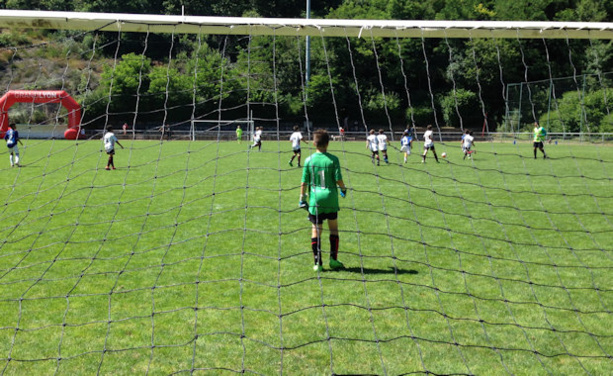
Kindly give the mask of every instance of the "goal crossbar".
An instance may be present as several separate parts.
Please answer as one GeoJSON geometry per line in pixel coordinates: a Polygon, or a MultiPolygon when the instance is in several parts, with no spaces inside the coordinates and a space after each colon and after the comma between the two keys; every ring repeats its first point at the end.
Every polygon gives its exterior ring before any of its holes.
{"type": "Polygon", "coordinates": [[[361,20],[257,18],[151,15],[104,13],[35,11],[16,10],[3,10],[0,14],[0,28],[34,28],[89,31],[94,30],[109,31],[191,34],[251,35],[350,37],[448,38],[471,38],[570,39],[613,39],[613,23],[581,22],[470,21],[361,20]]]}

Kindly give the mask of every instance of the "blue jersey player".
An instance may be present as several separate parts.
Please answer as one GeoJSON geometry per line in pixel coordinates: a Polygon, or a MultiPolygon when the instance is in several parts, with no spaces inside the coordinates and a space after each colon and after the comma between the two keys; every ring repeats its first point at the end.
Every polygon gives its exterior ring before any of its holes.
{"type": "Polygon", "coordinates": [[[405,130],[400,141],[401,146],[400,150],[405,153],[404,154],[404,163],[407,163],[407,159],[410,154],[411,154],[411,150],[413,141],[413,139],[411,135],[408,130],[405,130]]]}
{"type": "Polygon", "coordinates": [[[20,166],[19,161],[20,161],[18,144],[24,145],[19,138],[19,134],[14,123],[11,123],[4,137],[9,152],[9,156],[10,162],[11,167],[17,166],[18,167],[20,166]]]}

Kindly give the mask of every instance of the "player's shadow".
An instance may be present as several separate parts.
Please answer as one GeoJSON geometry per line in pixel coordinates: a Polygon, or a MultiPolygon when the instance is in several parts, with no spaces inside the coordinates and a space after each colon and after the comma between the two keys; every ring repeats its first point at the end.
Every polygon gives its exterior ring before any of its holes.
{"type": "Polygon", "coordinates": [[[345,267],[342,271],[361,274],[389,274],[396,275],[413,274],[418,274],[418,271],[416,270],[399,269],[399,268],[390,267],[386,269],[375,268],[361,267],[345,267]]]}
{"type": "Polygon", "coordinates": [[[24,165],[26,164],[21,164],[18,166],[13,167],[16,169],[27,168],[36,168],[40,169],[43,167],[33,164],[24,165]]]}

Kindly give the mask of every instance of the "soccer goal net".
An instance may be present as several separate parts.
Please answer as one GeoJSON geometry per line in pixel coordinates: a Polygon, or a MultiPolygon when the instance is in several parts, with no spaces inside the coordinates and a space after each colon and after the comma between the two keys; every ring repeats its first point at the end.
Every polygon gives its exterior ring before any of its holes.
{"type": "Polygon", "coordinates": [[[198,139],[232,140],[236,140],[240,141],[243,137],[248,140],[252,140],[253,135],[255,131],[254,122],[250,120],[232,120],[228,121],[212,120],[192,120],[190,125],[189,134],[190,138],[194,141],[198,139]]]}
{"type": "Polygon", "coordinates": [[[82,107],[80,126],[87,138],[73,141],[40,133],[49,124],[67,124],[67,112],[55,105],[26,103],[1,108],[2,132],[22,141],[1,152],[2,197],[0,236],[0,371],[7,374],[234,373],[306,375],[319,374],[609,374],[613,372],[613,257],[613,149],[611,145],[611,25],[594,23],[309,20],[1,11],[0,84],[4,90],[64,90],[82,107]],[[331,200],[341,207],[318,228],[299,205],[301,184],[322,151],[335,156],[340,166],[336,176],[348,189],[344,199],[331,187],[331,200]],[[330,144],[315,148],[312,135],[315,129],[326,129],[330,144]],[[259,143],[243,142],[258,132],[259,143]],[[324,260],[318,269],[314,255],[324,260]]]}

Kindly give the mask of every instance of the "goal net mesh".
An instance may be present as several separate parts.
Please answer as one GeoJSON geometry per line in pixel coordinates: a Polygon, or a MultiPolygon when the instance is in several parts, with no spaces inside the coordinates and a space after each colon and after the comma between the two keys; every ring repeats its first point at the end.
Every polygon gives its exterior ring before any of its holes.
{"type": "Polygon", "coordinates": [[[0,369],[7,374],[230,373],[275,374],[607,374],[613,371],[612,285],[613,151],[606,141],[611,127],[611,99],[606,41],[587,38],[524,38],[518,28],[515,37],[441,35],[432,39],[424,27],[416,37],[379,37],[369,28],[358,35],[310,35],[309,64],[304,36],[277,35],[272,25],[266,35],[212,35],[200,33],[155,32],[143,23],[143,32],[63,31],[39,44],[25,43],[17,30],[0,51],[3,71],[0,82],[5,91],[21,89],[67,90],[82,106],[85,140],[63,141],[67,113],[58,105],[20,103],[7,110],[24,143],[19,145],[20,167],[11,167],[6,149],[0,162],[3,198],[0,232],[0,369]],[[324,222],[322,245],[324,271],[313,272],[310,223],[298,205],[303,162],[316,151],[309,136],[322,127],[334,137],[327,151],[339,157],[348,194],[340,202],[339,223],[341,271],[328,269],[329,229],[324,222]],[[389,147],[374,160],[364,144],[370,130],[387,134],[389,147]],[[111,128],[119,140],[114,158],[115,170],[106,171],[108,158],[100,138],[111,128]],[[543,153],[531,143],[534,121],[548,129],[543,153]],[[431,123],[439,164],[430,150],[422,160],[424,130],[431,123]],[[289,137],[296,125],[303,134],[300,159],[294,155],[289,137]],[[474,153],[463,154],[460,138],[468,129],[475,137],[474,153]],[[406,128],[414,139],[410,155],[400,152],[400,139],[406,128]],[[263,131],[261,148],[251,148],[251,124],[263,131]],[[189,137],[195,126],[212,137],[189,137]],[[242,139],[236,137],[237,124],[245,124],[242,139]],[[535,77],[533,66],[548,75],[535,77]]]}

